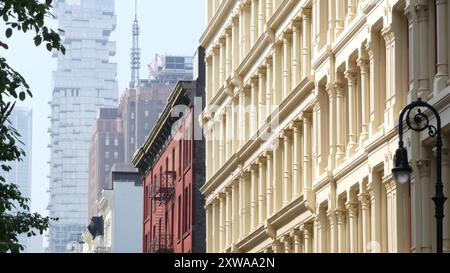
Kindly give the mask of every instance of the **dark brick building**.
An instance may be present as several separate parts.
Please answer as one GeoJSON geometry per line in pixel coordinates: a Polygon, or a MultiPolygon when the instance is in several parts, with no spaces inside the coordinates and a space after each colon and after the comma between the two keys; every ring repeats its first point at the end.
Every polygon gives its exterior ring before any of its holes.
{"type": "Polygon", "coordinates": [[[205,222],[203,206],[205,201],[199,191],[205,180],[204,143],[202,136],[198,131],[198,119],[204,105],[204,67],[203,62],[204,52],[201,47],[194,58],[194,81],[179,81],[169,97],[168,102],[154,128],[133,159],[133,165],[139,169],[143,176],[144,196],[143,251],[152,253],[171,252],[180,253],[205,252],[205,222]]]}

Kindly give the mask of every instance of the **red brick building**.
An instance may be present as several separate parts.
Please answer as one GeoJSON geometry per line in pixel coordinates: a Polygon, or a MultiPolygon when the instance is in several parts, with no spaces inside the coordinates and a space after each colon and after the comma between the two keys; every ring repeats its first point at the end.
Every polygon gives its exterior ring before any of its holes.
{"type": "MultiPolygon", "coordinates": [[[[178,82],[168,100],[167,104],[155,126],[143,145],[136,153],[133,159],[133,163],[143,175],[144,193],[144,221],[143,248],[144,252],[158,253],[171,252],[180,253],[205,252],[205,221],[203,208],[204,200],[198,189],[204,184],[205,175],[204,152],[204,141],[198,132],[198,116],[201,112],[204,104],[203,97],[204,92],[203,65],[197,65],[198,77],[193,81],[182,81],[178,82]]],[[[200,56],[199,60],[203,60],[203,56],[200,56]]]]}

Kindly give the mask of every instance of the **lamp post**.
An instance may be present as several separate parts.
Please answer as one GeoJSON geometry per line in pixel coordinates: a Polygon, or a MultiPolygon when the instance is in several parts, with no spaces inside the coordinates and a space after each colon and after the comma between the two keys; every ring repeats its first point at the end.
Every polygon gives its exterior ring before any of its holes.
{"type": "Polygon", "coordinates": [[[435,195],[432,199],[435,205],[436,231],[436,249],[437,253],[443,253],[443,230],[444,204],[447,198],[443,195],[442,170],[442,147],[441,124],[441,119],[437,110],[433,107],[419,98],[418,100],[411,103],[402,110],[399,120],[399,147],[396,152],[394,159],[394,167],[392,170],[393,176],[397,183],[404,184],[409,182],[412,170],[408,162],[407,150],[404,146],[403,139],[403,120],[406,113],[406,123],[408,128],[418,132],[428,130],[428,136],[436,138],[436,174],[435,195]],[[429,110],[435,115],[436,121],[436,126],[432,125],[427,115],[422,112],[421,108],[425,108],[429,110]],[[414,108],[417,111],[413,112],[414,108]]]}

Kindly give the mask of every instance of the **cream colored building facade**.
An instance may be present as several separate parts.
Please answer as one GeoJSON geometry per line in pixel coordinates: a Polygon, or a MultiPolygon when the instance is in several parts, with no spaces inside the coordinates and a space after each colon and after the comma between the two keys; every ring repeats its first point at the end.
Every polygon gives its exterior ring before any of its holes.
{"type": "MultiPolygon", "coordinates": [[[[449,164],[450,84],[448,75],[450,3],[445,0],[432,1],[410,0],[283,0],[206,0],[207,27],[199,42],[206,50],[206,106],[200,121],[206,138],[207,178],[201,190],[206,199],[207,252],[430,252],[434,246],[434,206],[430,198],[434,195],[434,168],[433,141],[425,134],[407,132],[405,136],[413,169],[411,185],[397,186],[392,178],[393,156],[398,146],[398,115],[405,105],[419,96],[440,110],[444,128],[444,180],[446,195],[450,197],[449,164]]],[[[446,207],[444,248],[450,251],[450,210],[448,201],[446,207]]]]}

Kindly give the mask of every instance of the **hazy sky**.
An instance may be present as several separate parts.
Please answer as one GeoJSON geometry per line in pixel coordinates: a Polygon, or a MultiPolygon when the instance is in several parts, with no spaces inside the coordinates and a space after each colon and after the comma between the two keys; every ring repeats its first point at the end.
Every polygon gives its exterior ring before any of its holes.
{"type": "MultiPolygon", "coordinates": [[[[32,210],[47,215],[46,207],[48,202],[48,179],[50,151],[47,147],[50,141],[49,135],[47,131],[50,126],[48,117],[51,112],[48,102],[51,101],[52,73],[56,68],[56,60],[52,58],[45,47],[35,48],[31,36],[17,33],[7,42],[11,48],[6,51],[0,48],[0,56],[4,56],[10,65],[21,73],[31,86],[34,97],[18,105],[31,107],[33,111],[33,138],[32,151],[33,155],[32,192],[32,210]]],[[[140,46],[142,53],[142,60],[141,79],[148,76],[147,64],[153,59],[154,53],[167,54],[180,54],[192,56],[197,48],[199,39],[205,24],[204,0],[138,0],[138,14],[141,30],[140,46]]],[[[134,0],[116,0],[117,28],[110,39],[117,41],[117,55],[112,59],[118,63],[118,72],[119,92],[123,91],[130,79],[130,72],[129,68],[131,41],[131,28],[134,17],[134,0]]],[[[0,24],[0,39],[4,42],[4,26],[0,24]]]]}

